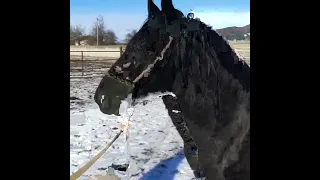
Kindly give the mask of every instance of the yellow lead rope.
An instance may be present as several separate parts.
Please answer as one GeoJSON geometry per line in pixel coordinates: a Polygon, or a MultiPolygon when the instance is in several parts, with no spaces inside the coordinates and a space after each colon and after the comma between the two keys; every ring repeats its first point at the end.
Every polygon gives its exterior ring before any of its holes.
{"type": "Polygon", "coordinates": [[[115,140],[119,138],[119,137],[123,131],[124,130],[120,130],[120,131],[107,146],[108,147],[106,147],[102,150],[92,159],[86,164],[70,176],[70,180],[76,180],[82,175],[102,156],[115,141],[115,140]]]}

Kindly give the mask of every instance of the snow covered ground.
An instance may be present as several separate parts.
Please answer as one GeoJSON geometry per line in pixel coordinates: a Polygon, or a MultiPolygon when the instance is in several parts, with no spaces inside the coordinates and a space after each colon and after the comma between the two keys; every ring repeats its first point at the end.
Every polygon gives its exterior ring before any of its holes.
{"type": "MultiPolygon", "coordinates": [[[[183,153],[183,142],[168,114],[160,94],[155,93],[139,100],[134,109],[133,115],[130,120],[129,133],[129,138],[126,144],[124,132],[108,150],[80,179],[87,179],[94,175],[101,175],[106,173],[108,167],[112,164],[125,164],[128,160],[130,165],[128,171],[132,179],[155,180],[190,180],[194,178],[193,173],[183,153]]],[[[70,175],[85,164],[104,148],[114,137],[118,132],[124,119],[120,116],[102,114],[93,99],[95,90],[99,83],[102,77],[93,77],[91,78],[70,78],[70,87],[70,175]]],[[[122,179],[128,179],[118,170],[116,173],[122,179]]]]}

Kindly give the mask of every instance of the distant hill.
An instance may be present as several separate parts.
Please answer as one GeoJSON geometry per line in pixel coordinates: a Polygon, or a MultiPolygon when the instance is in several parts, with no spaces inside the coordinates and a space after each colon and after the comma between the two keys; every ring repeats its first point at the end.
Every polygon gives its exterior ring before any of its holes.
{"type": "Polygon", "coordinates": [[[228,40],[250,40],[250,24],[242,27],[238,27],[232,26],[234,27],[229,27],[221,29],[218,29],[216,30],[219,34],[223,36],[228,40]]]}

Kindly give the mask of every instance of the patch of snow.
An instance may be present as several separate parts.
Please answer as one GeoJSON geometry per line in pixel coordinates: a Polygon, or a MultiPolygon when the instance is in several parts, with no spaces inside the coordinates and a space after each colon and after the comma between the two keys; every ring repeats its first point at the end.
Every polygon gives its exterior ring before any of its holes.
{"type": "Polygon", "coordinates": [[[122,179],[126,179],[137,180],[135,179],[151,180],[155,179],[160,180],[191,180],[194,176],[183,152],[183,141],[172,122],[169,116],[161,97],[168,94],[173,95],[172,93],[155,93],[137,100],[134,107],[130,106],[130,96],[121,103],[119,111],[120,116],[102,114],[98,107],[94,102],[93,98],[95,89],[98,85],[101,78],[94,78],[81,81],[76,81],[84,83],[77,86],[73,85],[69,88],[71,96],[77,96],[84,103],[72,103],[70,113],[70,175],[84,165],[103,149],[115,136],[120,130],[122,124],[130,117],[128,133],[122,133],[120,136],[100,159],[78,179],[87,179],[92,176],[105,174],[108,168],[112,164],[122,164],[129,163],[129,167],[126,174],[119,171],[114,172],[122,179]],[[81,94],[75,93],[80,91],[81,94]]]}

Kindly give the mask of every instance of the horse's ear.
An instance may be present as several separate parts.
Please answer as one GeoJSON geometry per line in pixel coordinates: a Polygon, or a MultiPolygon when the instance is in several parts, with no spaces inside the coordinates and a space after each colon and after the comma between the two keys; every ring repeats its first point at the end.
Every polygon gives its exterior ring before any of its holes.
{"type": "Polygon", "coordinates": [[[153,0],[148,0],[148,18],[149,18],[155,15],[160,13],[161,12],[159,8],[154,4],[153,0]]]}
{"type": "Polygon", "coordinates": [[[166,14],[171,14],[175,9],[173,5],[172,0],[163,0],[161,1],[161,5],[162,11],[166,14]]]}

